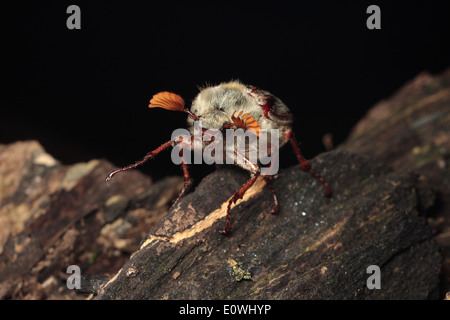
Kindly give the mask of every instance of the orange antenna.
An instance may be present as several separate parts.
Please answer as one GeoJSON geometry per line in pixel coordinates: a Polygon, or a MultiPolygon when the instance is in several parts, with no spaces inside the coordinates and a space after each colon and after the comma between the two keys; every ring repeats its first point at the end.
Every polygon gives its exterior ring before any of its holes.
{"type": "Polygon", "coordinates": [[[153,108],[158,107],[173,111],[183,111],[184,109],[184,101],[182,97],[174,93],[168,92],[161,92],[157,94],[153,96],[153,97],[150,101],[149,108],[153,108]]]}
{"type": "Polygon", "coordinates": [[[245,130],[253,130],[256,135],[259,136],[262,134],[260,132],[261,128],[259,124],[258,121],[254,120],[256,119],[248,113],[242,115],[243,111],[240,112],[237,116],[237,117],[234,116],[236,112],[236,110],[232,115],[231,119],[235,125],[236,126],[245,130]]]}
{"type": "Polygon", "coordinates": [[[155,108],[157,107],[172,111],[180,111],[188,113],[194,120],[198,120],[198,117],[184,107],[185,103],[183,98],[175,93],[167,92],[161,92],[154,95],[150,101],[149,108],[155,108]]]}

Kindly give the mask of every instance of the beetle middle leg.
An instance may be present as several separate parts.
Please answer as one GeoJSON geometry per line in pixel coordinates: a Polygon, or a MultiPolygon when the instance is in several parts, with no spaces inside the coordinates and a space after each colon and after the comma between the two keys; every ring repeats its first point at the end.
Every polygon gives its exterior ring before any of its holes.
{"type": "Polygon", "coordinates": [[[277,195],[271,183],[272,176],[267,176],[267,174],[264,178],[268,187],[271,192],[273,197],[274,207],[270,213],[272,215],[274,215],[278,214],[279,210],[279,204],[277,195]]]}
{"type": "Polygon", "coordinates": [[[270,162],[270,166],[264,169],[267,169],[267,173],[263,176],[267,186],[271,192],[272,193],[274,206],[270,214],[274,215],[278,214],[279,210],[279,203],[277,195],[272,185],[271,181],[278,168],[278,165],[274,166],[274,165],[278,160],[278,153],[274,153],[275,150],[272,148],[271,152],[272,158],[270,162]]]}
{"type": "Polygon", "coordinates": [[[180,199],[184,196],[189,189],[191,185],[192,180],[189,174],[188,166],[186,162],[185,158],[183,154],[184,149],[181,149],[180,152],[181,160],[182,160],[181,164],[183,172],[184,181],[184,185],[183,188],[174,201],[173,200],[172,207],[173,207],[177,204],[180,199]]]}

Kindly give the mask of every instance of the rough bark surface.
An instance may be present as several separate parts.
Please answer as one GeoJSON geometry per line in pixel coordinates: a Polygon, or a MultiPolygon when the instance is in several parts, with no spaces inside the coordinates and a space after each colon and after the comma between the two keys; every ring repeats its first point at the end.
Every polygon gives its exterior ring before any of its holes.
{"type": "Polygon", "coordinates": [[[321,184],[296,166],[282,170],[272,182],[280,201],[280,213],[274,216],[269,214],[273,206],[271,193],[261,178],[232,209],[231,234],[225,236],[218,232],[224,229],[227,201],[235,190],[248,179],[248,174],[237,168],[226,167],[211,174],[169,211],[169,204],[183,186],[182,177],[170,177],[154,183],[136,170],[116,176],[108,188],[103,181],[113,166],[103,159],[69,166],[61,165],[36,142],[30,141],[0,146],[0,297],[32,299],[219,299],[415,299],[442,298],[448,289],[450,216],[450,71],[435,77],[423,73],[390,98],[377,104],[356,127],[346,142],[334,150],[321,154],[311,161],[312,167],[328,181],[333,191],[332,198],[324,198],[321,184]],[[81,266],[82,288],[76,292],[66,287],[67,267],[74,264],[81,266]],[[368,289],[366,282],[370,274],[366,270],[371,264],[381,267],[381,289],[368,289]]]}
{"type": "Polygon", "coordinates": [[[391,97],[375,105],[361,121],[355,127],[347,140],[340,148],[361,155],[369,157],[373,160],[390,166],[397,172],[414,172],[418,174],[422,189],[434,194],[434,201],[430,210],[428,210],[427,219],[436,240],[442,249],[443,257],[441,275],[441,294],[450,293],[450,69],[440,75],[435,76],[425,73],[419,75],[391,97]]]}
{"type": "Polygon", "coordinates": [[[77,265],[81,267],[81,273],[88,276],[82,283],[82,289],[89,291],[90,282],[97,283],[98,274],[110,274],[116,272],[136,249],[139,242],[151,228],[166,214],[169,202],[182,188],[182,177],[171,177],[154,184],[151,183],[151,179],[135,171],[117,178],[117,183],[106,186],[104,173],[115,168],[106,160],[95,160],[70,166],[63,166],[50,155],[35,140],[0,146],[0,244],[0,298],[43,299],[82,299],[86,297],[66,288],[66,280],[70,274],[65,273],[69,265],[77,265]],[[97,274],[93,281],[88,281],[91,274],[97,274]]]}
{"type": "Polygon", "coordinates": [[[226,237],[218,232],[224,228],[227,200],[236,188],[245,181],[246,176],[232,170],[213,173],[206,179],[155,227],[119,273],[99,291],[98,299],[248,299],[335,299],[358,298],[426,298],[436,293],[440,256],[424,217],[420,215],[417,179],[413,174],[401,176],[345,151],[333,151],[317,157],[312,164],[330,180],[334,193],[332,199],[324,198],[321,186],[297,167],[284,170],[274,182],[274,187],[280,196],[280,215],[271,216],[272,200],[270,192],[261,180],[254,186],[251,193],[233,209],[232,233],[226,237]],[[382,267],[384,290],[367,290],[367,268],[370,264],[382,267]],[[223,191],[211,198],[211,188],[223,191]],[[135,270],[139,274],[128,277],[129,270],[135,270]]]}

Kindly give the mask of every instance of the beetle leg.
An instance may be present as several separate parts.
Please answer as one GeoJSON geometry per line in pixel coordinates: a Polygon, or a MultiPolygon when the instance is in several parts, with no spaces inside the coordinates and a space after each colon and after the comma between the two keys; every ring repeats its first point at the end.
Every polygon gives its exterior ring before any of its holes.
{"type": "Polygon", "coordinates": [[[156,149],[152,151],[147,153],[142,160],[138,161],[133,164],[127,166],[113,171],[109,174],[105,181],[108,184],[115,174],[132,169],[133,169],[152,159],[158,154],[169,147],[177,144],[180,143],[175,141],[171,140],[162,145],[156,149]]]}
{"type": "Polygon", "coordinates": [[[331,195],[331,190],[328,185],[326,181],[317,173],[312,169],[310,163],[306,161],[304,157],[301,152],[294,134],[292,130],[288,133],[288,137],[290,141],[295,154],[299,162],[300,166],[300,167],[303,171],[308,172],[317,178],[322,184],[325,188],[325,196],[327,197],[331,195]]]}
{"type": "Polygon", "coordinates": [[[264,178],[268,187],[270,190],[273,196],[274,207],[270,213],[272,214],[270,215],[274,215],[278,214],[279,208],[279,204],[277,195],[271,183],[272,176],[267,176],[267,174],[264,178]]]}
{"type": "Polygon", "coordinates": [[[267,175],[264,175],[264,179],[267,185],[273,196],[274,207],[270,213],[274,215],[278,214],[279,208],[279,204],[277,195],[271,183],[274,173],[272,165],[273,161],[278,161],[278,159],[274,157],[278,157],[278,153],[274,153],[274,148],[272,147],[271,153],[272,157],[271,162],[269,169],[270,170],[267,175]]]}
{"type": "Polygon", "coordinates": [[[175,200],[172,204],[172,207],[176,205],[181,198],[185,195],[191,185],[191,182],[192,180],[189,174],[188,168],[188,164],[187,166],[183,153],[183,149],[180,150],[180,155],[182,159],[181,165],[182,167],[184,179],[184,185],[182,190],[179,194],[175,200]]]}
{"type": "Polygon", "coordinates": [[[246,156],[235,150],[234,152],[237,157],[244,161],[245,166],[250,170],[251,174],[251,178],[243,185],[239,189],[235,191],[233,195],[229,200],[227,208],[226,227],[222,233],[226,235],[230,230],[231,206],[231,205],[236,203],[238,199],[242,199],[245,193],[254,183],[260,174],[260,168],[255,164],[249,160],[246,156]]]}

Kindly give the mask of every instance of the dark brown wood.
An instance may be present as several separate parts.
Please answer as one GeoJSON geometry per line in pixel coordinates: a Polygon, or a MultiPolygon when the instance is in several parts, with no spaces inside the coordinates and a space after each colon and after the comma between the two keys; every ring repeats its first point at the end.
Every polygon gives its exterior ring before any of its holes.
{"type": "Polygon", "coordinates": [[[83,275],[102,274],[112,274],[118,271],[151,227],[167,213],[168,204],[181,189],[183,183],[181,177],[167,178],[155,184],[151,184],[151,179],[135,171],[114,178],[118,182],[107,186],[104,178],[114,167],[105,160],[95,160],[70,166],[64,166],[54,159],[35,141],[23,141],[0,147],[0,220],[2,227],[0,231],[0,298],[45,299],[43,298],[82,299],[87,298],[67,289],[65,282],[69,274],[65,273],[68,266],[74,264],[80,266],[83,275]]]}
{"type": "Polygon", "coordinates": [[[450,292],[450,69],[440,75],[433,76],[425,72],[419,75],[391,97],[375,105],[357,125],[341,148],[367,157],[390,166],[397,172],[415,172],[418,176],[424,192],[434,195],[434,201],[422,200],[424,207],[433,206],[427,213],[427,220],[431,227],[435,239],[442,248],[443,257],[441,273],[441,297],[445,297],[445,292],[450,292]]]}
{"type": "Polygon", "coordinates": [[[212,174],[199,185],[197,189],[179,202],[179,206],[162,219],[142,242],[139,249],[115,276],[99,290],[98,299],[335,299],[425,298],[437,297],[439,263],[441,258],[436,243],[432,240],[430,230],[419,210],[417,175],[400,175],[365,159],[344,151],[334,151],[322,155],[311,162],[325,175],[335,191],[332,198],[324,198],[320,183],[296,167],[282,171],[277,179],[273,179],[273,186],[279,195],[280,211],[278,215],[271,215],[272,197],[262,178],[249,190],[247,195],[232,211],[232,223],[230,236],[224,236],[219,232],[223,226],[228,196],[247,177],[237,170],[225,169],[212,174]],[[366,288],[367,268],[371,265],[380,265],[383,277],[381,290],[370,290],[366,288]],[[140,270],[135,278],[126,277],[129,268],[140,270]],[[223,191],[211,196],[212,188],[223,191]]]}

